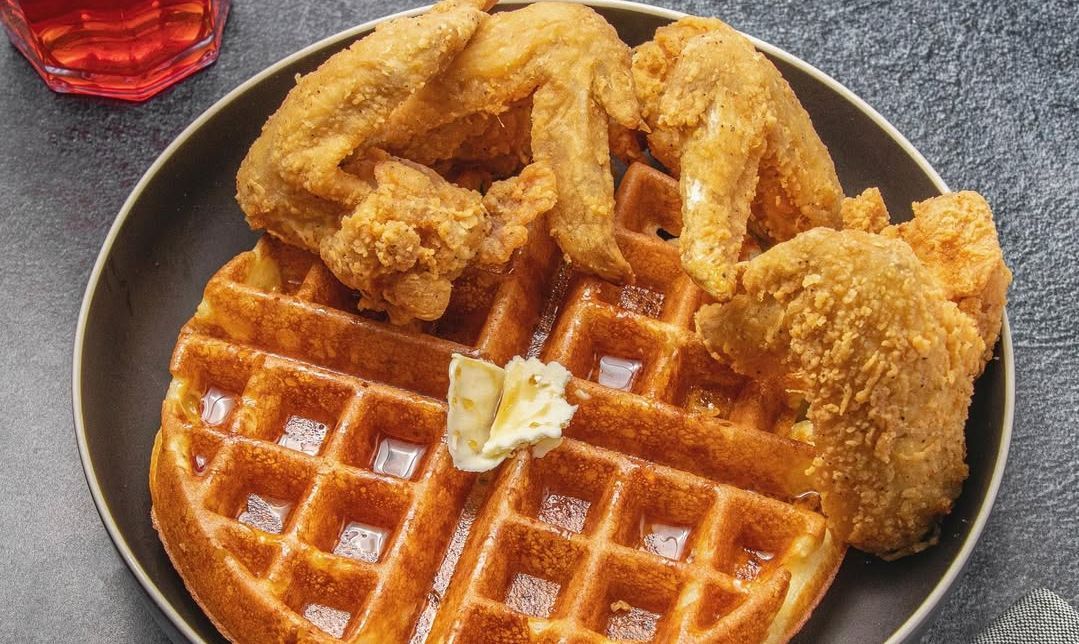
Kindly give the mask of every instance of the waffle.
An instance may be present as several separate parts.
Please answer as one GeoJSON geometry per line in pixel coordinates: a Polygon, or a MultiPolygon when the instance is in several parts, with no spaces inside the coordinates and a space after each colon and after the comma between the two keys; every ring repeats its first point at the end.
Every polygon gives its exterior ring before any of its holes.
{"type": "Polygon", "coordinates": [[[710,357],[692,331],[692,315],[706,298],[679,269],[677,248],[666,239],[680,233],[677,183],[645,165],[633,165],[618,188],[616,216],[618,243],[637,274],[636,285],[621,287],[571,271],[539,226],[502,272],[470,270],[458,282],[444,318],[403,330],[355,309],[356,295],[336,281],[317,258],[266,237],[213,275],[197,312],[179,334],[151,468],[153,519],[170,557],[196,600],[226,637],[238,641],[317,640],[388,641],[783,641],[796,632],[826,590],[841,560],[805,473],[813,450],[793,437],[801,404],[777,385],[747,380],[710,357]],[[561,446],[540,460],[520,452],[492,473],[479,476],[455,470],[443,439],[449,359],[455,351],[501,364],[517,354],[563,363],[574,375],[566,394],[579,408],[561,446]]]}

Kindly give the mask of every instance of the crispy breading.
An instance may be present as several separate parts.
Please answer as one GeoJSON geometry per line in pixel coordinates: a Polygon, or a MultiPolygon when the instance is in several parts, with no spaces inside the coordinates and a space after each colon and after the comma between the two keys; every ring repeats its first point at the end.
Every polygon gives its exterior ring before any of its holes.
{"type": "Polygon", "coordinates": [[[556,174],[559,201],[548,215],[549,228],[560,247],[578,267],[612,281],[631,281],[632,271],[615,242],[613,221],[614,191],[609,157],[608,120],[630,129],[639,129],[641,121],[630,70],[630,49],[621,41],[612,26],[588,6],[560,3],[538,3],[490,16],[448,68],[413,97],[393,118],[387,134],[390,148],[423,138],[429,131],[475,113],[501,114],[511,105],[531,95],[531,145],[533,160],[546,163],[556,174]]]}
{"type": "Polygon", "coordinates": [[[516,167],[501,169],[511,174],[521,169],[532,156],[530,144],[531,110],[531,99],[524,99],[508,106],[505,110],[499,113],[475,112],[434,128],[413,139],[401,139],[392,126],[383,134],[387,139],[385,147],[389,153],[423,164],[434,167],[441,162],[466,163],[477,165],[493,160],[511,158],[516,160],[516,167]]]}
{"type": "Polygon", "coordinates": [[[237,199],[252,228],[263,228],[288,242],[317,252],[322,239],[337,229],[341,218],[350,212],[375,188],[368,177],[358,176],[340,165],[358,150],[366,150],[394,110],[434,75],[440,72],[467,43],[485,16],[486,0],[445,0],[423,15],[386,22],[345,50],[333,56],[314,71],[299,78],[279,108],[268,120],[240,166],[237,176],[237,199]]]}
{"type": "Polygon", "coordinates": [[[328,60],[314,72],[301,77],[274,117],[288,123],[274,133],[272,159],[274,167],[284,180],[321,197],[355,207],[371,188],[340,168],[341,162],[357,150],[368,146],[383,129],[390,114],[419,88],[444,69],[465,46],[487,15],[481,10],[490,3],[483,0],[446,0],[420,16],[383,23],[374,32],[328,60]]]}
{"type": "Polygon", "coordinates": [[[1012,280],[1012,274],[1005,264],[991,210],[984,198],[976,192],[964,191],[944,195],[913,204],[914,217],[911,221],[886,228],[882,235],[901,238],[910,245],[918,257],[937,278],[949,299],[974,320],[985,345],[983,361],[990,360],[1001,329],[1007,290],[1012,280]]]}
{"type": "Polygon", "coordinates": [[[855,197],[845,197],[842,201],[840,209],[844,229],[859,230],[872,233],[878,233],[890,223],[890,216],[879,189],[871,186],[855,197]]]}
{"type": "Polygon", "coordinates": [[[361,291],[360,307],[386,311],[394,323],[402,324],[414,319],[429,320],[440,318],[448,305],[453,282],[470,263],[501,264],[527,239],[526,225],[551,207],[555,198],[553,175],[546,167],[529,166],[519,177],[493,185],[487,196],[446,182],[436,172],[420,165],[391,158],[374,165],[375,189],[353,213],[343,218],[339,230],[322,241],[319,253],[330,269],[344,284],[361,291]]]}
{"type": "Polygon", "coordinates": [[[478,263],[486,265],[501,265],[508,261],[513,252],[527,241],[527,225],[539,215],[549,211],[557,200],[555,173],[544,164],[537,163],[526,167],[518,176],[494,183],[483,197],[483,206],[491,217],[491,230],[480,246],[477,259],[478,263]]]}
{"type": "Polygon", "coordinates": [[[736,275],[735,264],[752,214],[754,227],[772,242],[789,239],[800,231],[816,226],[839,227],[842,192],[830,155],[814,129],[809,116],[775,66],[743,36],[720,20],[690,17],[657,29],[654,39],[634,51],[633,75],[644,118],[651,130],[647,138],[652,154],[679,175],[683,204],[683,222],[688,232],[681,241],[683,267],[699,286],[721,301],[732,295],[736,275]]]}
{"type": "Polygon", "coordinates": [[[934,525],[950,510],[966,476],[964,426],[984,346],[975,324],[950,300],[931,270],[926,268],[905,242],[857,231],[835,231],[819,228],[777,245],[748,263],[741,278],[742,291],[727,303],[704,307],[697,315],[698,329],[710,350],[742,372],[757,377],[785,378],[805,394],[817,454],[812,470],[822,496],[823,507],[839,536],[857,547],[888,558],[916,552],[934,542],[934,525]]]}
{"type": "Polygon", "coordinates": [[[662,101],[658,126],[675,128],[682,132],[684,142],[679,152],[682,172],[680,178],[683,229],[680,244],[683,269],[703,288],[716,298],[728,297],[734,285],[734,265],[740,251],[758,182],[758,168],[765,150],[768,133],[776,121],[770,103],[767,77],[755,51],[743,38],[733,38],[725,32],[708,32],[686,43],[680,62],[671,73],[662,101]]]}

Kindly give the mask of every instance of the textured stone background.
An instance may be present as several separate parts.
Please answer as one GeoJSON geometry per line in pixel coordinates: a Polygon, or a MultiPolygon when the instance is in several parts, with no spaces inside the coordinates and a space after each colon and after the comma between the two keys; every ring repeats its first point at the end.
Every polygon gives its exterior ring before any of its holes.
{"type": "MultiPolygon", "coordinates": [[[[910,138],[952,187],[980,190],[995,208],[1005,251],[1016,278],[1009,305],[1018,370],[1015,435],[1007,474],[994,513],[964,577],[929,634],[932,641],[959,641],[972,635],[1029,588],[1045,584],[1075,605],[1079,602],[1079,433],[1079,346],[1076,341],[1079,282],[1079,139],[1079,14],[1074,1],[907,3],[825,1],[764,3],[746,0],[721,3],[663,0],[668,7],[721,16],[743,30],[790,51],[832,75],[870,103],[910,138]]],[[[142,605],[142,593],[115,553],[93,507],[78,461],[70,414],[70,353],[79,303],[90,268],[113,217],[142,172],[185,125],[238,83],[286,54],[344,28],[420,2],[283,2],[235,0],[219,63],[142,106],[55,95],[48,91],[13,47],[0,46],[0,515],[0,640],[157,641],[163,639],[142,605]]]]}

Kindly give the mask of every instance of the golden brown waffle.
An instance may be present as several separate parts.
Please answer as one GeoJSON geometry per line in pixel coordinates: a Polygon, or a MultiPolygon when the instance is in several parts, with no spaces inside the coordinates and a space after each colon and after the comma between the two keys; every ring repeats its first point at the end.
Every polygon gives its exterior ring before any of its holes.
{"type": "Polygon", "coordinates": [[[830,583],[844,552],[830,539],[804,472],[812,449],[787,436],[800,406],[777,386],[746,380],[710,358],[692,332],[692,316],[704,297],[679,269],[677,249],[656,233],[679,234],[677,187],[672,179],[641,164],[629,169],[618,191],[618,242],[639,277],[636,286],[620,287],[567,270],[550,239],[537,229],[503,272],[470,271],[458,281],[449,310],[441,320],[408,330],[354,310],[356,299],[315,258],[266,237],[254,249],[233,259],[210,280],[198,312],[180,333],[151,469],[154,519],[170,557],[198,602],[227,637],[238,641],[344,638],[353,641],[604,641],[609,638],[663,641],[785,640],[798,629],[830,583]],[[580,407],[561,446],[540,460],[520,453],[489,477],[456,471],[443,440],[449,359],[455,351],[503,363],[518,353],[559,361],[574,374],[567,397],[580,407]]]}

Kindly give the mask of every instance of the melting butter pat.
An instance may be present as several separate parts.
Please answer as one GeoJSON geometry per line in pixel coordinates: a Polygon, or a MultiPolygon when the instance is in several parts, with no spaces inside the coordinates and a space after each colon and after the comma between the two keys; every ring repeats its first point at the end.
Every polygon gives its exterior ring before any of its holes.
{"type": "Polygon", "coordinates": [[[559,363],[544,364],[536,358],[524,359],[515,356],[504,368],[454,353],[450,363],[447,426],[447,444],[457,469],[476,472],[491,470],[517,449],[530,446],[534,456],[541,457],[561,443],[563,429],[570,421],[577,407],[565,401],[565,388],[571,374],[559,363]]]}
{"type": "Polygon", "coordinates": [[[447,444],[455,465],[458,469],[475,472],[487,471],[497,466],[502,460],[482,456],[482,450],[488,439],[501,396],[505,373],[503,369],[495,365],[454,353],[450,362],[447,422],[447,444]]]}
{"type": "Polygon", "coordinates": [[[535,358],[525,360],[516,356],[506,365],[504,383],[501,400],[482,454],[487,457],[503,459],[517,449],[531,444],[533,456],[541,457],[561,443],[563,429],[570,421],[577,407],[565,401],[565,388],[571,374],[561,365],[556,362],[545,364],[535,358]]]}

